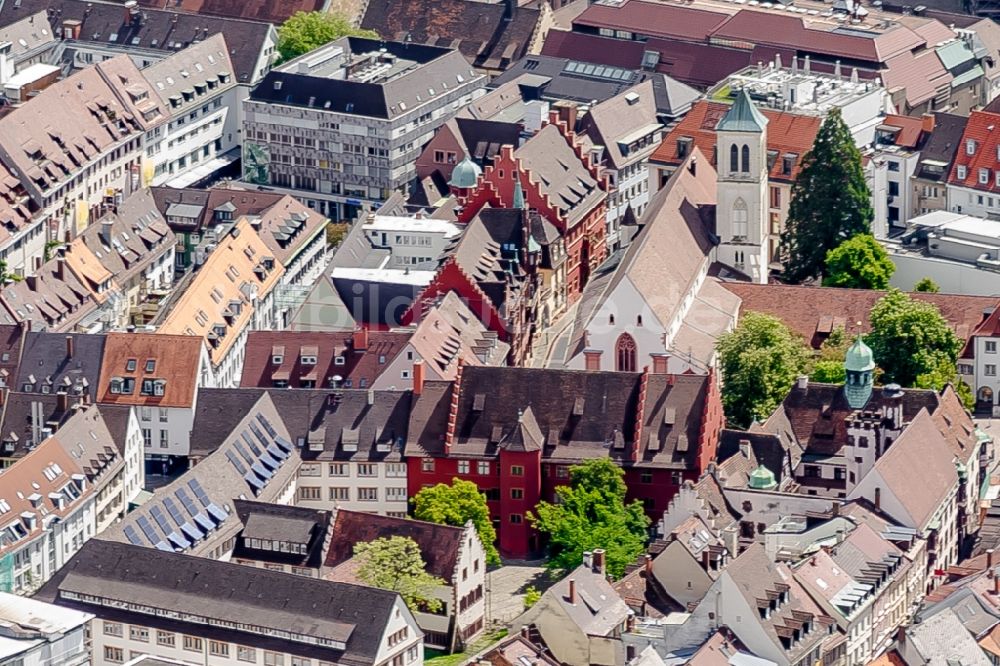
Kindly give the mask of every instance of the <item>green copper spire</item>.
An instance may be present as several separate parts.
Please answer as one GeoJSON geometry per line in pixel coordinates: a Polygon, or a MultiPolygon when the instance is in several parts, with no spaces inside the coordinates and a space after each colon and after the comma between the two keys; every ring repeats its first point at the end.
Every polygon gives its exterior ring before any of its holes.
{"type": "Polygon", "coordinates": [[[519,175],[515,179],[514,191],[513,192],[513,209],[526,209],[524,194],[520,181],[519,175]]]}
{"type": "Polygon", "coordinates": [[[732,106],[716,127],[716,131],[757,132],[763,132],[768,122],[766,117],[758,110],[752,102],[745,88],[738,92],[732,106]]]}

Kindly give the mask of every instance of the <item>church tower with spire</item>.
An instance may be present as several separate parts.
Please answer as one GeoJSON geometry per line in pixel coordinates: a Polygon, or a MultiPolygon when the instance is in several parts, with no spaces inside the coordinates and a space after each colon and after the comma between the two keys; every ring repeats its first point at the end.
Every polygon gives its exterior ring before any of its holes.
{"type": "Polygon", "coordinates": [[[720,241],[717,257],[720,262],[744,273],[758,283],[766,283],[768,278],[767,192],[768,184],[767,153],[767,119],[753,104],[744,88],[738,92],[732,106],[716,127],[717,141],[717,190],[716,231],[720,241]]]}

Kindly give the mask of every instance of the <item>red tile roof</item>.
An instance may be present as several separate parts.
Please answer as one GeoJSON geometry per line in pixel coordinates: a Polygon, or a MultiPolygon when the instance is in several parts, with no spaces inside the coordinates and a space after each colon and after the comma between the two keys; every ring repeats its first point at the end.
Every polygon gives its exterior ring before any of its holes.
{"type": "Polygon", "coordinates": [[[97,402],[107,404],[154,406],[163,407],[193,407],[202,349],[202,338],[193,336],[141,333],[109,333],[106,337],[105,346],[97,394],[97,402]],[[112,377],[135,379],[135,386],[131,394],[111,393],[110,386],[112,377]],[[163,396],[141,394],[143,379],[165,379],[163,396]],[[147,371],[148,363],[152,363],[152,369],[147,371]]]}
{"type": "Polygon", "coordinates": [[[892,115],[887,115],[880,125],[899,128],[894,141],[895,145],[910,148],[919,148],[923,134],[933,131],[935,120],[934,115],[926,115],[920,118],[910,116],[892,115]]]}
{"type": "MultiPolygon", "coordinates": [[[[728,282],[723,285],[742,299],[741,312],[755,311],[776,316],[814,347],[818,347],[833,329],[841,327],[855,331],[857,321],[862,323],[861,332],[870,331],[868,318],[872,307],[885,293],[878,291],[807,286],[779,285],[761,285],[746,283],[728,282]]],[[[1000,303],[1000,299],[992,297],[934,293],[912,293],[915,299],[932,303],[937,307],[959,337],[964,340],[969,338],[983,319],[985,310],[994,308],[1000,303]]]]}
{"type": "MultiPolygon", "coordinates": [[[[791,182],[796,178],[804,156],[811,148],[822,121],[820,117],[803,115],[771,110],[761,109],[768,120],[768,150],[778,152],[770,171],[770,179],[791,182]],[[794,154],[796,158],[789,174],[783,174],[783,158],[784,154],[794,154]]],[[[683,159],[677,152],[680,139],[689,138],[694,141],[688,151],[696,147],[716,165],[715,154],[716,140],[715,127],[729,109],[729,104],[702,100],[696,103],[682,121],[676,125],[650,157],[650,162],[674,166],[679,165],[683,159]]]]}
{"type": "Polygon", "coordinates": [[[399,331],[379,332],[374,331],[342,332],[251,331],[247,338],[241,388],[272,387],[276,381],[287,382],[287,386],[293,388],[307,388],[310,381],[315,388],[326,388],[330,386],[330,378],[338,375],[353,388],[369,387],[409,341],[413,331],[399,331]],[[302,356],[316,356],[316,363],[307,365],[302,363],[302,356]],[[272,362],[276,356],[281,357],[281,363],[276,364],[272,362]]]}
{"type": "Polygon", "coordinates": [[[704,42],[715,30],[729,19],[728,13],[698,9],[659,2],[648,2],[640,0],[631,0],[626,7],[592,4],[572,22],[577,26],[603,27],[639,33],[644,35],[673,38],[693,42],[704,42]]]}
{"type": "Polygon", "coordinates": [[[980,111],[972,111],[956,153],[948,180],[949,185],[974,189],[986,192],[1000,192],[996,175],[1000,166],[1000,128],[1000,114],[980,111]],[[979,169],[988,169],[987,184],[979,184],[979,169]],[[958,175],[959,165],[966,168],[965,178],[961,179],[958,175]],[[972,155],[968,154],[969,141],[974,141],[974,150],[972,155]]]}

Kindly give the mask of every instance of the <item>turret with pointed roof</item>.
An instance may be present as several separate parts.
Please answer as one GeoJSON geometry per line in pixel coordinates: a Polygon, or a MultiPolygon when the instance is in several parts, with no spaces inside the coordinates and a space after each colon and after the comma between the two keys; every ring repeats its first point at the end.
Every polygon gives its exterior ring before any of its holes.
{"type": "Polygon", "coordinates": [[[751,132],[761,132],[765,131],[768,120],[756,107],[751,100],[745,87],[738,92],[732,106],[716,127],[716,131],[751,132]]]}

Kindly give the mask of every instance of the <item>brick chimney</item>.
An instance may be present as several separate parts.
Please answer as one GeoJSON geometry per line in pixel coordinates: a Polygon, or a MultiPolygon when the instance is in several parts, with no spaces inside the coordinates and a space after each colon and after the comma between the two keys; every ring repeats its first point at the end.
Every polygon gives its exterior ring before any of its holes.
{"type": "Polygon", "coordinates": [[[576,583],[575,579],[570,578],[568,582],[569,587],[568,600],[570,604],[575,605],[576,603],[576,583]]]}
{"type": "Polygon", "coordinates": [[[367,349],[369,341],[368,338],[368,330],[364,326],[354,331],[353,336],[353,347],[354,351],[363,351],[367,349]]]}
{"type": "Polygon", "coordinates": [[[660,352],[651,354],[652,362],[652,374],[668,374],[668,366],[670,355],[663,352],[660,352]]]}
{"type": "Polygon", "coordinates": [[[413,394],[419,397],[422,393],[425,376],[425,369],[423,360],[416,360],[413,364],[412,372],[413,394]]]}
{"type": "Polygon", "coordinates": [[[66,347],[66,359],[73,359],[74,347],[74,341],[72,335],[68,335],[65,337],[66,347]]]}
{"type": "Polygon", "coordinates": [[[585,358],[585,370],[590,371],[599,371],[601,368],[601,361],[602,351],[594,349],[585,349],[583,353],[585,358]]]}
{"type": "Polygon", "coordinates": [[[604,576],[606,572],[606,561],[605,556],[606,554],[604,549],[595,549],[592,554],[593,560],[593,572],[604,576]]]}
{"type": "Polygon", "coordinates": [[[645,571],[648,576],[652,575],[653,569],[653,557],[647,553],[643,555],[643,562],[645,571]]]}

